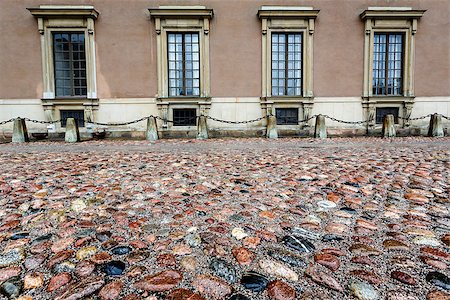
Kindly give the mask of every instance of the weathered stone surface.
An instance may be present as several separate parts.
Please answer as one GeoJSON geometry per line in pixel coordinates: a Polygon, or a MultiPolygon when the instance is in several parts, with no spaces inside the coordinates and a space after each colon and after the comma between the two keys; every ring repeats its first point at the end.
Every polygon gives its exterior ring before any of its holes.
{"type": "Polygon", "coordinates": [[[42,273],[36,272],[34,273],[30,273],[25,275],[24,280],[24,289],[32,289],[41,287],[44,283],[44,277],[42,273]]]}
{"type": "Polygon", "coordinates": [[[198,294],[197,294],[190,290],[186,289],[180,289],[182,288],[171,291],[166,297],[165,300],[204,300],[206,299],[198,294]]]}
{"type": "Polygon", "coordinates": [[[322,271],[318,270],[312,266],[310,266],[305,270],[305,275],[309,277],[315,282],[322,285],[340,292],[344,291],[340,283],[332,276],[322,271]]]}
{"type": "Polygon", "coordinates": [[[350,274],[360,278],[372,284],[377,285],[381,284],[382,282],[381,278],[376,274],[373,272],[367,270],[357,269],[359,270],[354,270],[350,271],[350,274]]]}
{"type": "Polygon", "coordinates": [[[450,294],[441,291],[435,290],[434,291],[430,291],[427,295],[427,296],[426,300],[449,300],[450,298],[450,294]]]}
{"type": "Polygon", "coordinates": [[[22,282],[19,277],[14,277],[4,282],[0,285],[0,293],[10,299],[13,299],[20,295],[20,294],[22,290],[22,282]]]}
{"type": "Polygon", "coordinates": [[[362,255],[378,255],[382,254],[382,252],[370,246],[363,244],[353,244],[349,249],[352,253],[362,255]]]}
{"type": "Polygon", "coordinates": [[[404,272],[400,271],[394,271],[392,272],[391,273],[391,277],[405,284],[412,285],[416,285],[417,283],[417,281],[410,275],[404,272]]]}
{"type": "Polygon", "coordinates": [[[141,280],[135,283],[134,287],[141,290],[158,292],[170,290],[176,286],[182,281],[183,277],[181,272],[173,270],[167,270],[155,274],[146,276],[141,280]]]}
{"type": "Polygon", "coordinates": [[[380,294],[374,287],[369,284],[359,281],[351,280],[348,287],[353,296],[360,300],[375,300],[380,299],[380,294]]]}
{"type": "Polygon", "coordinates": [[[236,282],[237,278],[236,271],[232,264],[222,259],[219,259],[215,258],[210,262],[210,267],[216,275],[224,279],[228,282],[232,283],[236,282]]]}
{"type": "Polygon", "coordinates": [[[298,276],[293,270],[281,263],[277,262],[273,260],[265,259],[260,259],[259,264],[260,268],[266,273],[276,277],[280,277],[293,281],[298,281],[298,276]]]}
{"type": "Polygon", "coordinates": [[[303,252],[309,253],[314,251],[315,250],[315,246],[309,241],[308,240],[301,237],[290,236],[287,236],[283,237],[282,241],[285,245],[302,253],[303,252]]]}
{"type": "Polygon", "coordinates": [[[13,266],[15,267],[10,267],[1,269],[0,272],[0,283],[6,281],[11,278],[20,275],[21,271],[21,268],[18,266],[13,266]]]}
{"type": "Polygon", "coordinates": [[[125,263],[121,261],[110,261],[104,265],[102,269],[105,274],[113,276],[122,275],[126,267],[125,263]]]}
{"type": "Polygon", "coordinates": [[[401,250],[405,251],[409,250],[409,248],[406,244],[396,240],[388,239],[390,240],[385,240],[383,243],[384,248],[388,249],[389,250],[401,250]]]}
{"type": "Polygon", "coordinates": [[[68,288],[64,293],[54,299],[57,300],[72,300],[83,299],[86,297],[91,295],[97,291],[103,286],[104,282],[103,278],[93,277],[89,277],[82,281],[76,282],[70,286],[68,288]]]}
{"type": "Polygon", "coordinates": [[[252,272],[248,272],[243,275],[241,279],[241,283],[245,288],[250,290],[254,292],[261,292],[261,291],[265,290],[269,282],[267,278],[257,273],[252,272]]]}
{"type": "Polygon", "coordinates": [[[51,278],[49,283],[47,287],[47,291],[50,292],[51,292],[58,289],[63,286],[64,286],[69,283],[72,279],[72,277],[70,273],[64,272],[56,275],[51,278]]]}
{"type": "Polygon", "coordinates": [[[430,272],[426,275],[426,280],[436,286],[446,290],[450,290],[450,281],[449,277],[448,277],[442,273],[434,271],[430,272]]]}
{"type": "Polygon", "coordinates": [[[19,262],[23,260],[25,257],[24,251],[21,249],[14,249],[4,254],[1,254],[0,257],[0,268],[7,267],[19,262]]]}
{"type": "Polygon", "coordinates": [[[314,260],[318,263],[328,268],[333,271],[336,271],[340,266],[340,260],[333,255],[328,253],[319,253],[314,255],[314,260]]]}
{"type": "Polygon", "coordinates": [[[223,299],[232,293],[232,287],[222,279],[209,275],[198,275],[194,280],[191,285],[202,295],[209,299],[223,299]]]}
{"type": "Polygon", "coordinates": [[[118,299],[123,287],[123,283],[120,281],[116,280],[116,281],[109,282],[109,283],[102,287],[102,288],[99,293],[99,296],[101,300],[111,300],[118,299]]]}
{"type": "Polygon", "coordinates": [[[255,256],[255,254],[249,250],[243,247],[233,248],[232,252],[236,260],[242,265],[248,265],[254,260],[255,256]]]}
{"type": "Polygon", "coordinates": [[[269,298],[275,300],[295,300],[296,298],[296,292],[294,288],[287,284],[279,280],[275,280],[275,281],[270,282],[267,287],[267,290],[269,298]]]}

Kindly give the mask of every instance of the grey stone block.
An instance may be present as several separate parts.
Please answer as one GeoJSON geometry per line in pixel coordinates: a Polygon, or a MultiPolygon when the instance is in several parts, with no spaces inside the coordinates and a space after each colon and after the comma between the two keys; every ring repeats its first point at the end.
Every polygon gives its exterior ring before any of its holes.
{"type": "Polygon", "coordinates": [[[15,143],[20,143],[29,142],[29,138],[28,134],[25,120],[21,118],[17,118],[14,120],[13,127],[13,131],[12,142],[15,143]]]}
{"type": "Polygon", "coordinates": [[[77,121],[73,118],[68,118],[66,122],[65,141],[66,142],[72,143],[79,142],[80,140],[80,135],[78,125],[76,122],[77,121]]]}

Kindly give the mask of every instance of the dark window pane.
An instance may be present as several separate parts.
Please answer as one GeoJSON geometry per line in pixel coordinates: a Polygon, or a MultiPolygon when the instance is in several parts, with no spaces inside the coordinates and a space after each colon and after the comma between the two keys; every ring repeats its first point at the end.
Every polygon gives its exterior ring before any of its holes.
{"type": "Polygon", "coordinates": [[[272,33],[272,95],[284,95],[297,96],[301,95],[302,87],[302,33],[272,33]],[[278,81],[274,81],[274,79],[278,79],[278,81]]]}
{"type": "Polygon", "coordinates": [[[376,123],[379,124],[383,123],[383,120],[385,116],[390,114],[394,115],[394,118],[395,124],[398,124],[399,108],[397,107],[379,107],[381,108],[376,108],[376,123]]]}
{"type": "Polygon", "coordinates": [[[195,126],[197,118],[196,117],[196,109],[173,109],[173,125],[176,126],[195,126]]]}
{"type": "Polygon", "coordinates": [[[403,34],[381,33],[376,33],[374,36],[374,44],[373,77],[373,95],[392,95],[394,96],[401,95],[402,91],[403,44],[403,34]]]}
{"type": "Polygon", "coordinates": [[[84,40],[84,33],[72,32],[70,33],[53,33],[53,39],[55,87],[57,97],[78,96],[87,96],[86,81],[86,66],[84,40]]]}
{"type": "Polygon", "coordinates": [[[168,84],[169,92],[169,96],[200,96],[199,89],[192,86],[199,87],[200,78],[199,49],[199,38],[198,33],[168,33],[168,69],[169,79],[168,84]]]}
{"type": "Polygon", "coordinates": [[[298,125],[298,108],[277,108],[276,110],[276,114],[277,124],[280,125],[298,125]]]}
{"type": "Polygon", "coordinates": [[[84,110],[60,110],[61,120],[61,125],[62,127],[66,127],[67,119],[70,118],[74,118],[76,121],[78,125],[78,127],[84,127],[84,110]]]}

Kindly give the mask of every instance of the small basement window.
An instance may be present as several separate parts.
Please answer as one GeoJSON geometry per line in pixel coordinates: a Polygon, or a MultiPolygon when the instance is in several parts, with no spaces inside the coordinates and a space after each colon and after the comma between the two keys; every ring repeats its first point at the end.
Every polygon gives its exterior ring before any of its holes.
{"type": "Polygon", "coordinates": [[[381,108],[376,108],[376,123],[378,124],[382,124],[385,116],[390,114],[394,115],[394,120],[395,124],[398,124],[399,110],[399,108],[397,107],[379,107],[381,108]]]}
{"type": "Polygon", "coordinates": [[[196,113],[196,109],[173,109],[173,125],[176,126],[196,126],[196,122],[197,118],[196,113]]]}
{"type": "Polygon", "coordinates": [[[298,125],[298,108],[278,108],[277,107],[276,112],[277,125],[298,125]]]}
{"type": "Polygon", "coordinates": [[[78,127],[83,127],[85,126],[84,121],[85,116],[84,115],[84,110],[60,110],[61,121],[61,125],[62,127],[66,127],[67,119],[70,118],[74,118],[76,121],[78,125],[78,127]]]}

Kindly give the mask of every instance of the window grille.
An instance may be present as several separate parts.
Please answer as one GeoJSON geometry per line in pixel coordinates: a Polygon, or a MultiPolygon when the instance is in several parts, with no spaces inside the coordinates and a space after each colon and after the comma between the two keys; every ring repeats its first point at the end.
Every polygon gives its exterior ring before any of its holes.
{"type": "Polygon", "coordinates": [[[277,125],[298,125],[298,108],[278,108],[277,107],[276,112],[277,125]]]}
{"type": "Polygon", "coordinates": [[[61,121],[61,125],[62,127],[66,127],[68,117],[69,118],[74,118],[79,127],[84,127],[84,118],[85,118],[84,114],[84,110],[60,110],[61,121]]]}
{"type": "Polygon", "coordinates": [[[272,33],[272,96],[298,96],[302,94],[302,33],[272,33]]]}
{"type": "Polygon", "coordinates": [[[199,33],[168,33],[168,48],[169,96],[200,96],[200,61],[199,38],[199,33]]]}
{"type": "Polygon", "coordinates": [[[85,39],[84,33],[70,32],[54,32],[53,37],[54,63],[56,97],[82,97],[87,95],[86,68],[85,39]]]}
{"type": "Polygon", "coordinates": [[[394,120],[395,124],[398,124],[399,108],[397,107],[384,107],[380,108],[376,108],[376,123],[379,124],[383,123],[383,120],[386,115],[390,114],[394,115],[394,120]]]}
{"type": "Polygon", "coordinates": [[[196,126],[196,120],[197,122],[196,113],[196,109],[173,109],[173,125],[176,126],[196,126]]]}

